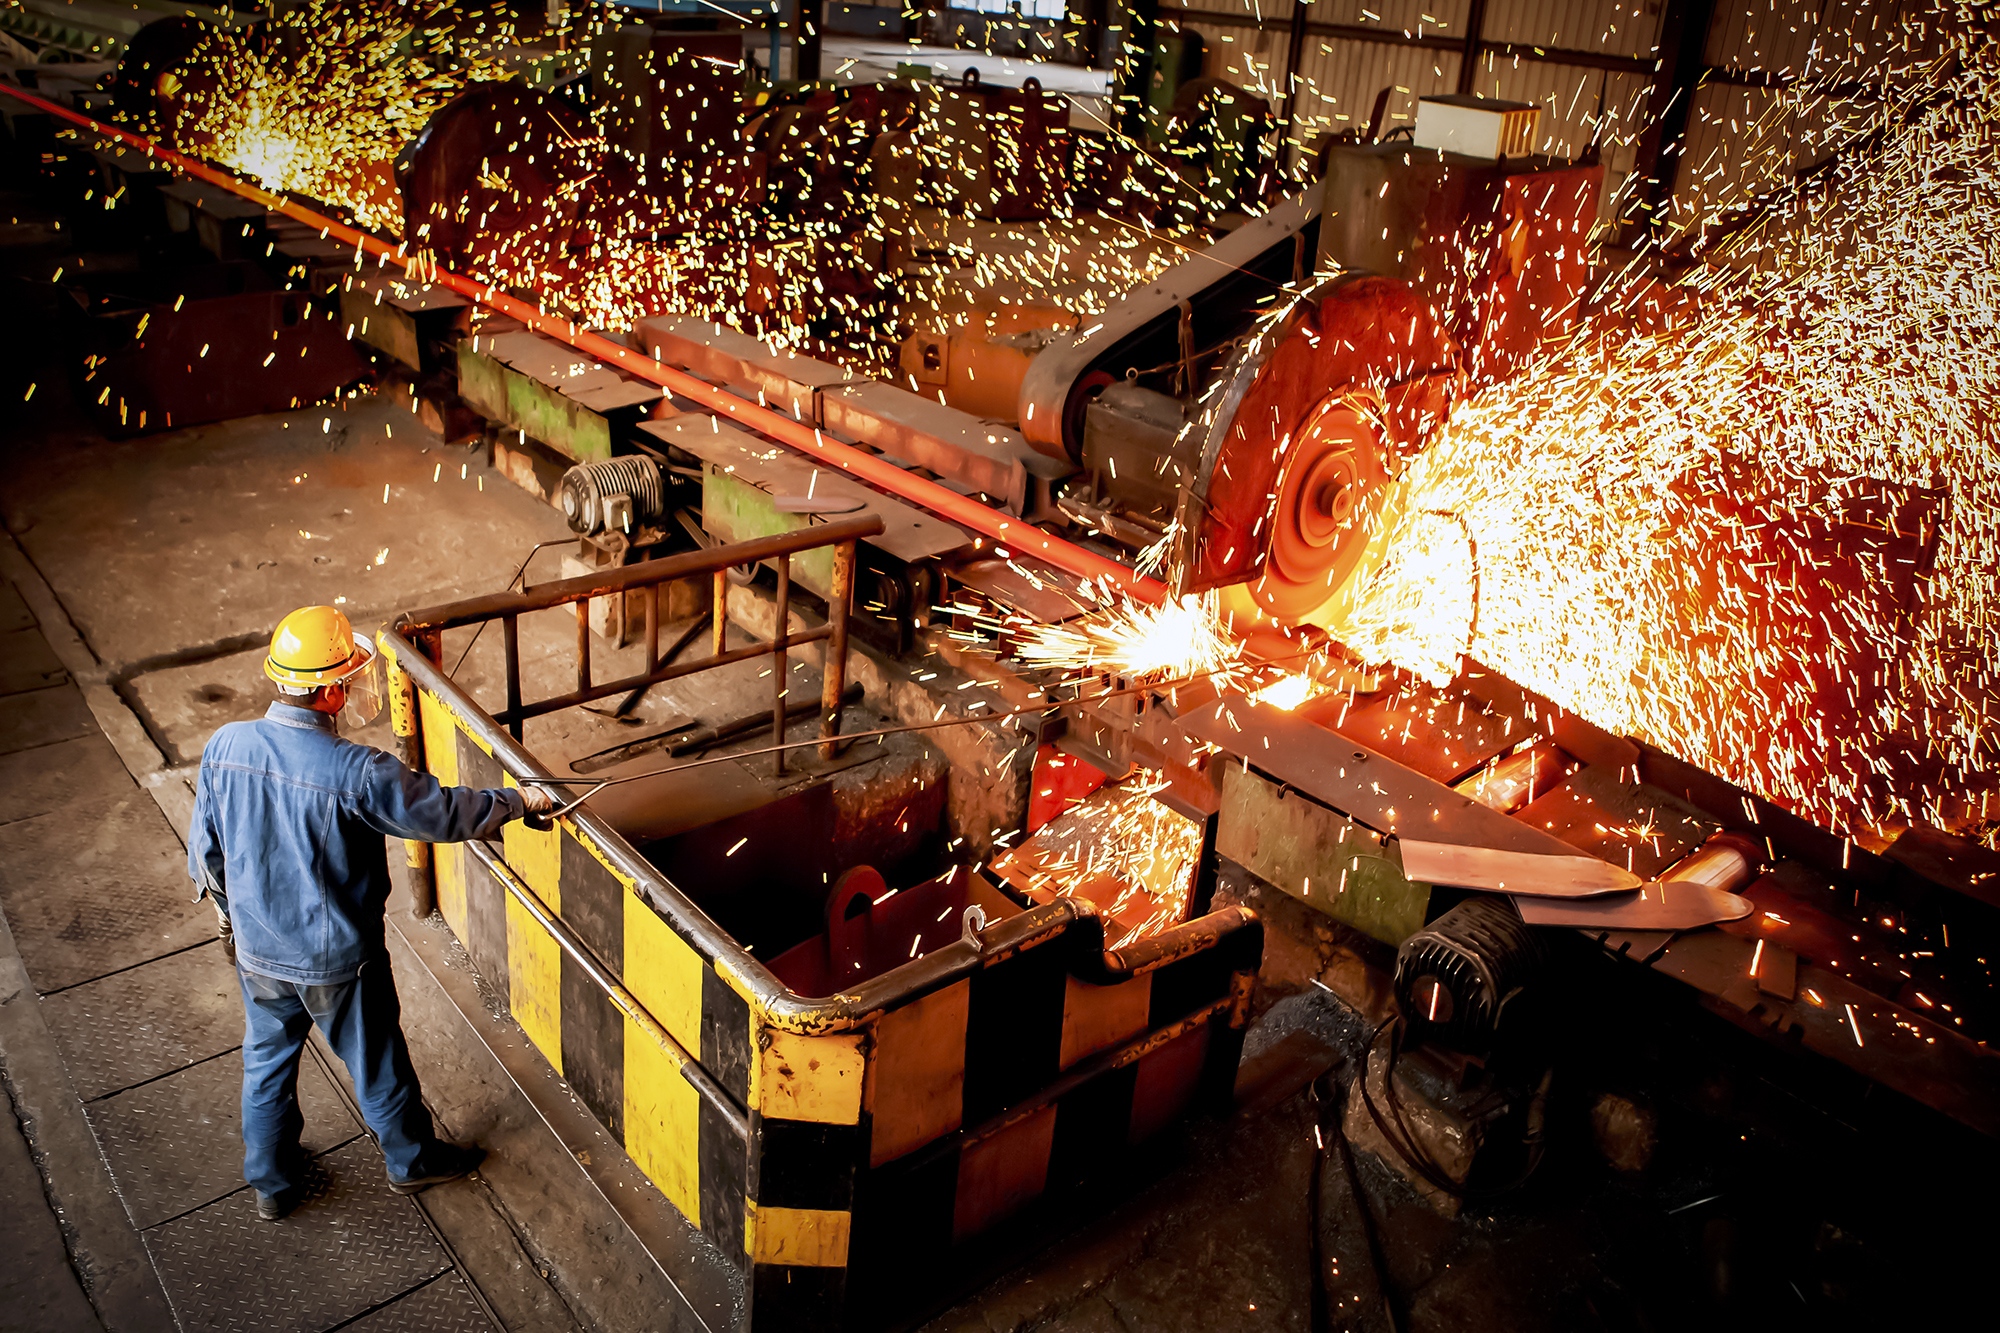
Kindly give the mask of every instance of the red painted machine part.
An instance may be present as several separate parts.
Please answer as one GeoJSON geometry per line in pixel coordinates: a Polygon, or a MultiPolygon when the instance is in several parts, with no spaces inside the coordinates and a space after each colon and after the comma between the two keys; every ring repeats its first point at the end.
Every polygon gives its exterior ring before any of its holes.
{"type": "Polygon", "coordinates": [[[1044,744],[1039,747],[1033,771],[1025,833],[1031,836],[1073,806],[1101,787],[1109,780],[1107,775],[1084,760],[1059,752],[1053,745],[1044,744]]]}

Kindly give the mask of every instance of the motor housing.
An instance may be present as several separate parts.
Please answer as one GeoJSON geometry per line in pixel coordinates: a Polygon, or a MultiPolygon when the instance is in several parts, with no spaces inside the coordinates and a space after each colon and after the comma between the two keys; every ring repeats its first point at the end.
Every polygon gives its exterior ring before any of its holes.
{"type": "Polygon", "coordinates": [[[1427,1036],[1437,1036],[1462,1049],[1484,1049],[1503,1024],[1511,1003],[1537,980],[1550,963],[1547,947],[1535,930],[1524,923],[1510,900],[1502,895],[1476,895],[1465,900],[1404,941],[1398,952],[1394,981],[1397,1002],[1410,1029],[1412,1046],[1427,1036]]]}
{"type": "Polygon", "coordinates": [[[614,532],[629,534],[639,527],[655,526],[666,516],[665,487],[661,464],[644,455],[631,455],[579,464],[566,471],[561,482],[561,505],[570,529],[585,537],[614,532]]]}

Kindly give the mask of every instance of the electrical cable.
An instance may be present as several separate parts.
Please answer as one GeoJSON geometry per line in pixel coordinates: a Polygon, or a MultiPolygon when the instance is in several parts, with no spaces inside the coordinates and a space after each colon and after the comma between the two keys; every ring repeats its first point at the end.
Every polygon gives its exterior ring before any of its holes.
{"type": "Polygon", "coordinates": [[[1481,1202],[1499,1198],[1525,1185],[1539,1167],[1543,1154],[1543,1117],[1552,1071],[1545,1073],[1530,1102],[1522,1143],[1528,1157],[1517,1177],[1500,1186],[1472,1187],[1452,1179],[1420,1146],[1408,1123],[1394,1087],[1395,1066],[1400,1054],[1400,1041],[1405,1025],[1400,1013],[1391,1013],[1371,1032],[1357,1080],[1364,1105],[1378,1130],[1398,1157],[1429,1184],[1445,1193],[1468,1202],[1481,1202]],[[1383,1091],[1396,1127],[1392,1129],[1373,1099],[1367,1084],[1375,1050],[1385,1029],[1390,1033],[1389,1048],[1383,1071],[1383,1091]]]}
{"type": "MultiPolygon", "coordinates": [[[[1338,1159],[1372,1271],[1363,1276],[1363,1287],[1371,1284],[1381,1303],[1380,1312],[1390,1333],[1399,1329],[1385,1277],[1389,1272],[1368,1198],[1363,1189],[1351,1147],[1344,1133],[1340,1082],[1331,1071],[1310,1085],[1318,1109],[1315,1126],[1320,1148],[1314,1158],[1308,1186],[1309,1249],[1312,1257],[1313,1277],[1310,1293],[1310,1328],[1316,1333],[1354,1327],[1347,1320],[1336,1320],[1328,1287],[1326,1161],[1329,1155],[1338,1159]]],[[[1365,1309],[1357,1313],[1365,1320],[1371,1312],[1365,1309]]],[[[1332,1267],[1337,1275],[1337,1259],[1332,1267]]]]}

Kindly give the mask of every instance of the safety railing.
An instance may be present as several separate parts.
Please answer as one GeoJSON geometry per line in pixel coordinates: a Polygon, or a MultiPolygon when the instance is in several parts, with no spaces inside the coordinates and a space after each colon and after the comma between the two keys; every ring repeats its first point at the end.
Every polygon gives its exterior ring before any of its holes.
{"type": "MultiPolygon", "coordinates": [[[[1069,899],[1025,910],[969,875],[935,881],[967,896],[938,932],[920,925],[907,962],[818,996],[797,993],[702,907],[714,885],[673,880],[603,815],[583,805],[541,828],[509,822],[497,844],[409,844],[418,912],[438,911],[525,1036],[682,1219],[653,1231],[656,1257],[699,1323],[715,1333],[831,1333],[931,1301],[954,1286],[988,1233],[1029,1207],[1053,1218],[1096,1196],[1098,1166],[1141,1142],[1190,1106],[1229,1095],[1262,944],[1254,912],[1218,910],[1113,952],[1090,905],[1069,899]]],[[[517,738],[521,719],[703,667],[826,640],[828,738],[836,741],[854,541],[877,530],[868,519],[695,553],[402,616],[378,639],[389,667],[391,721],[410,762],[448,785],[521,785],[555,777],[517,738]],[[443,631],[766,560],[779,562],[781,599],[789,596],[786,559],[826,543],[841,546],[828,625],[791,634],[781,603],[778,641],[678,668],[648,648],[645,671],[600,685],[586,674],[560,699],[524,703],[512,684],[505,714],[484,711],[444,669],[443,631]]],[[[787,884],[757,880],[750,891],[780,894],[787,884]]]]}
{"type": "MultiPolygon", "coordinates": [[[[710,548],[405,614],[396,622],[399,632],[435,662],[445,630],[500,621],[503,633],[506,706],[492,716],[519,740],[527,719],[762,656],[781,658],[792,648],[824,640],[828,645],[822,683],[820,755],[830,760],[836,753],[844,689],[849,607],[852,597],[857,541],[883,532],[881,517],[869,516],[727,546],[710,548]],[[519,639],[520,615],[573,604],[577,623],[575,691],[533,702],[522,699],[519,639]],[[594,683],[589,608],[593,598],[625,595],[644,592],[645,669],[632,676],[594,683]],[[774,560],[777,575],[775,636],[772,642],[728,649],[726,638],[726,574],[731,567],[774,560]],[[660,590],[665,584],[706,575],[714,579],[710,657],[685,664],[674,661],[687,639],[673,646],[664,662],[660,652],[660,590]],[[797,633],[790,630],[792,556],[828,546],[835,547],[827,623],[797,633]]],[[[773,670],[773,744],[783,745],[789,673],[781,666],[773,670]]],[[[778,773],[785,771],[783,750],[773,756],[778,773]]]]}

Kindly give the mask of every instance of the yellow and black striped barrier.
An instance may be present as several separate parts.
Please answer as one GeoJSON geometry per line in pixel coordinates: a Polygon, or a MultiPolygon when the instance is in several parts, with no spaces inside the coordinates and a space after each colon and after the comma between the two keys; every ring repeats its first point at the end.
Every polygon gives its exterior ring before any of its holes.
{"type": "MultiPolygon", "coordinates": [[[[976,1241],[1007,1220],[1074,1201],[1100,1169],[1207,1093],[1225,1100],[1232,1084],[1262,939],[1254,913],[1219,911],[1113,954],[1091,909],[1066,900],[1014,914],[829,999],[798,997],[698,907],[700,886],[673,885],[604,820],[582,807],[545,832],[509,823],[502,842],[412,849],[413,881],[428,857],[437,908],[534,1045],[713,1250],[692,1246],[685,1262],[727,1266],[742,1329],[796,1331],[858,1327],[950,1295],[976,1241]]],[[[407,624],[380,637],[389,668],[392,720],[407,759],[447,784],[492,787],[551,774],[412,643],[427,637],[407,624]]]]}

